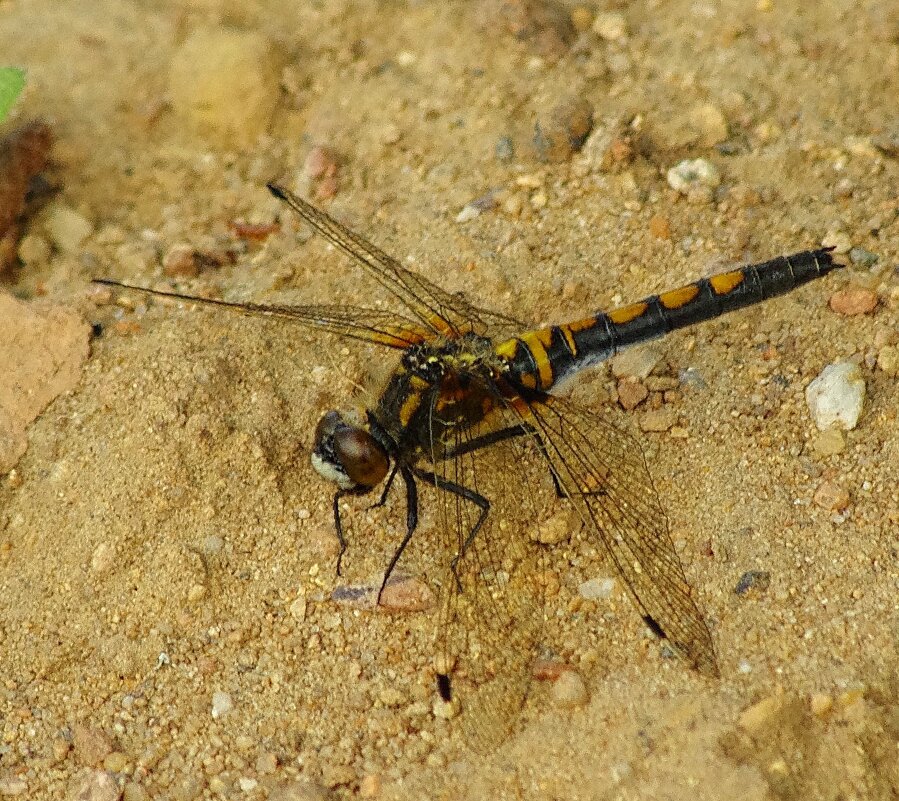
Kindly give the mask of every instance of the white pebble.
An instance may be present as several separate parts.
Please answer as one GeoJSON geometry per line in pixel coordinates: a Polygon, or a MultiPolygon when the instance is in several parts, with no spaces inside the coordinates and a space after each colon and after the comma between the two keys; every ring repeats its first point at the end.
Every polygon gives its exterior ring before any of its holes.
{"type": "Polygon", "coordinates": [[[61,252],[72,254],[77,253],[82,243],[93,232],[93,226],[86,218],[70,207],[60,204],[55,204],[50,210],[45,223],[45,229],[51,240],[61,252]]]}
{"type": "Polygon", "coordinates": [[[843,231],[831,230],[827,232],[822,240],[822,247],[832,247],[834,250],[834,254],[839,255],[845,254],[849,252],[852,246],[849,236],[843,231]]]}
{"type": "Polygon", "coordinates": [[[305,620],[307,609],[307,603],[305,589],[301,586],[297,593],[295,600],[290,604],[289,609],[290,614],[296,621],[301,622],[305,620]]]}
{"type": "Polygon", "coordinates": [[[13,776],[9,776],[0,778],[0,797],[13,797],[26,794],[28,788],[27,783],[19,777],[13,776]]]}
{"type": "Polygon", "coordinates": [[[588,600],[601,600],[608,599],[614,590],[616,582],[615,578],[594,578],[581,583],[578,588],[578,592],[581,597],[588,600]]]}
{"type": "Polygon", "coordinates": [[[92,553],[91,562],[91,571],[96,574],[102,574],[107,572],[113,565],[115,561],[116,555],[114,547],[108,542],[105,541],[98,544],[92,553]]]}
{"type": "Polygon", "coordinates": [[[811,414],[820,430],[836,427],[850,430],[856,427],[862,411],[865,392],[865,383],[860,369],[854,362],[842,361],[827,366],[816,379],[812,381],[806,389],[806,400],[811,414]]]}
{"type": "Polygon", "coordinates": [[[118,801],[121,797],[121,791],[114,777],[109,773],[97,770],[89,773],[78,781],[70,798],[87,801],[118,801]]]}
{"type": "Polygon", "coordinates": [[[626,19],[620,12],[610,11],[598,14],[594,22],[593,27],[594,32],[603,39],[609,41],[613,41],[625,38],[628,32],[626,19]]]}
{"type": "Polygon", "coordinates": [[[233,708],[233,702],[231,697],[228,693],[221,691],[215,691],[212,697],[212,715],[214,719],[220,719],[229,713],[233,708]]]}
{"type": "Polygon", "coordinates": [[[477,217],[481,214],[481,208],[474,204],[469,203],[465,205],[455,218],[456,223],[463,223],[471,220],[477,217]]]}
{"type": "Polygon", "coordinates": [[[45,265],[49,262],[50,256],[50,248],[48,242],[42,237],[36,234],[29,234],[21,239],[18,248],[18,255],[21,261],[26,265],[32,267],[40,267],[45,265]]]}
{"type": "Polygon", "coordinates": [[[564,670],[552,686],[552,697],[558,705],[565,708],[573,708],[583,705],[587,700],[587,692],[585,684],[579,673],[573,670],[564,670]]]}
{"type": "Polygon", "coordinates": [[[682,194],[687,194],[692,189],[699,187],[715,188],[721,184],[721,176],[716,166],[706,159],[701,158],[693,160],[683,160],[668,170],[666,175],[669,186],[682,194]]]}

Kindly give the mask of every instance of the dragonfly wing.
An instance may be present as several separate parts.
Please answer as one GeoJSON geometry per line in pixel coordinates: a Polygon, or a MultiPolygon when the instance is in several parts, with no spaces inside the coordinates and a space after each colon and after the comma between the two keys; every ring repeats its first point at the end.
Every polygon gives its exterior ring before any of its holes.
{"type": "Polygon", "coordinates": [[[629,434],[598,415],[560,398],[547,396],[515,407],[521,419],[534,427],[544,444],[544,453],[554,474],[585,526],[596,535],[629,590],[647,625],[664,638],[702,673],[717,676],[718,670],[713,642],[704,617],[697,604],[668,531],[668,523],[659,501],[640,445],[629,434]]]}
{"type": "Polygon", "coordinates": [[[370,276],[405,305],[423,326],[434,334],[455,338],[470,331],[482,334],[491,326],[521,330],[523,324],[507,316],[477,307],[460,294],[449,293],[417,274],[405,268],[395,259],[324,212],[288,190],[276,184],[268,184],[270,191],[289,206],[311,227],[333,245],[352,257],[370,276]]]}
{"type": "Polygon", "coordinates": [[[520,520],[537,519],[541,502],[547,498],[526,477],[523,465],[534,463],[533,444],[527,436],[510,439],[483,448],[476,445],[504,424],[496,420],[442,433],[434,415],[432,461],[438,483],[436,528],[441,538],[441,604],[436,634],[437,674],[452,702],[461,704],[460,728],[469,746],[480,753],[494,750],[508,736],[527,693],[544,623],[543,589],[540,583],[542,553],[520,520]],[[490,503],[488,510],[450,488],[463,488],[490,503]]]}
{"type": "Polygon", "coordinates": [[[149,295],[220,308],[246,316],[258,316],[284,319],[302,326],[326,331],[342,336],[400,349],[421,342],[431,334],[416,322],[405,317],[385,310],[339,305],[299,305],[232,302],[161,290],[154,290],[108,279],[94,279],[93,283],[117,287],[149,295]]]}

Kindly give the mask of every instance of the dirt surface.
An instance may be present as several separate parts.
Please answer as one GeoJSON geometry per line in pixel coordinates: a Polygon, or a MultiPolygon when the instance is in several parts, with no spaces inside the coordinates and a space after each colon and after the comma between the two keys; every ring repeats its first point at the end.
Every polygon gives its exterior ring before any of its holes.
{"type": "Polygon", "coordinates": [[[52,179],[61,189],[28,224],[18,267],[0,288],[26,301],[41,296],[103,326],[77,388],[56,399],[30,428],[28,453],[0,481],[0,795],[34,799],[91,798],[600,798],[867,799],[899,796],[899,555],[899,435],[895,357],[899,330],[899,114],[899,16],[894,2],[648,2],[599,7],[515,2],[441,3],[8,0],[0,4],[2,58],[29,71],[17,119],[42,117],[54,128],[52,179]],[[585,680],[587,698],[537,680],[510,738],[490,756],[468,753],[453,721],[433,716],[432,612],[383,613],[331,601],[334,586],[377,576],[402,529],[402,504],[371,511],[363,500],[347,505],[354,534],[345,578],[336,578],[330,487],[313,473],[307,453],[320,412],[344,405],[390,366],[377,349],[286,326],[96,290],[87,283],[96,275],[236,299],[375,304],[389,299],[286,212],[263,186],[278,177],[444,287],[533,323],[565,320],[681,284],[729,265],[834,243],[850,267],[782,298],[660,340],[645,396],[601,367],[571,391],[639,432],[686,569],[713,631],[722,676],[705,680],[658,648],[618,585],[608,598],[583,599],[581,582],[614,575],[574,540],[557,546],[546,607],[551,653],[585,680]],[[867,390],[860,423],[844,435],[822,435],[809,415],[804,390],[826,365],[844,358],[859,363],[867,390]],[[666,174],[683,159],[712,163],[720,178],[673,190],[666,174]],[[842,304],[834,292],[875,292],[877,304],[842,304]]]}

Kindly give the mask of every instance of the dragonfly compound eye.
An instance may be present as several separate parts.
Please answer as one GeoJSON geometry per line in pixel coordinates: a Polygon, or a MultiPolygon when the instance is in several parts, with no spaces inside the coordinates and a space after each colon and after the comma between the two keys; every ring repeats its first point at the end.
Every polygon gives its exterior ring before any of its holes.
{"type": "Polygon", "coordinates": [[[337,411],[330,411],[323,416],[316,427],[314,448],[312,456],[313,467],[324,477],[336,483],[343,489],[367,490],[376,486],[383,480],[389,470],[389,458],[380,443],[364,428],[349,423],[337,411]]]}

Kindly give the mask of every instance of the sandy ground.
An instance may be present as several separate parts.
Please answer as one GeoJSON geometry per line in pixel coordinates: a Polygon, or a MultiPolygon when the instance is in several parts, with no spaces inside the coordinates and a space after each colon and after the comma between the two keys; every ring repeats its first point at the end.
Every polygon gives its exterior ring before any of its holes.
{"type": "MultiPolygon", "coordinates": [[[[899,566],[899,442],[894,348],[899,328],[899,164],[899,19],[894,2],[656,2],[565,8],[556,18],[537,3],[342,3],[8,0],[0,4],[1,58],[29,69],[29,88],[16,113],[50,120],[57,140],[51,174],[61,191],[29,224],[29,260],[0,287],[22,299],[58,303],[103,326],[76,388],[57,398],[30,427],[28,452],[0,482],[0,797],[132,799],[381,797],[385,798],[854,799],[899,797],[899,566]],[[588,699],[568,709],[548,681],[537,682],[510,738],[489,757],[466,752],[453,722],[435,718],[428,652],[432,613],[385,614],[336,605],[330,487],[316,477],[307,461],[312,429],[322,410],[340,405],[370,379],[381,352],[284,326],[131,298],[130,307],[87,285],[97,274],[162,286],[162,258],[176,243],[227,257],[175,282],[181,289],[233,298],[368,303],[385,299],[267,195],[264,182],[279,176],[303,193],[334,195],[326,207],[421,273],[528,321],[563,320],[677,285],[727,265],[818,246],[825,239],[858,249],[849,269],[762,306],[659,341],[657,375],[678,385],[626,415],[638,431],[652,402],[676,421],[666,432],[641,434],[681,555],[713,630],[723,676],[709,681],[661,654],[619,589],[609,599],[582,600],[579,583],[612,574],[563,544],[552,567],[560,589],[546,601],[557,656],[585,679],[588,699]],[[220,73],[218,89],[262,92],[233,101],[253,111],[235,121],[186,107],[185,48],[197,31],[236,31],[259,58],[246,73],[220,73]],[[829,454],[808,412],[803,390],[825,365],[846,357],[859,363],[868,389],[861,423],[829,454]],[[591,107],[593,130],[581,152],[533,147],[534,126],[581,121],[591,107]],[[665,172],[682,159],[702,157],[718,167],[722,184],[684,195],[669,188],[665,172]],[[878,309],[858,316],[835,313],[827,300],[849,286],[877,293],[878,309]],[[316,144],[337,154],[336,184],[310,180],[303,164],[316,144]],[[236,220],[281,227],[262,244],[240,238],[229,224],[236,220]],[[71,211],[90,225],[73,246],[57,223],[71,211]],[[746,571],[768,571],[769,584],[739,596],[733,589],[746,571]],[[471,219],[456,220],[464,205],[493,193],[494,203],[471,219]]],[[[375,575],[400,527],[402,510],[372,511],[351,503],[357,539],[351,578],[375,575]]],[[[601,369],[574,391],[615,416],[616,379],[601,369]]]]}

